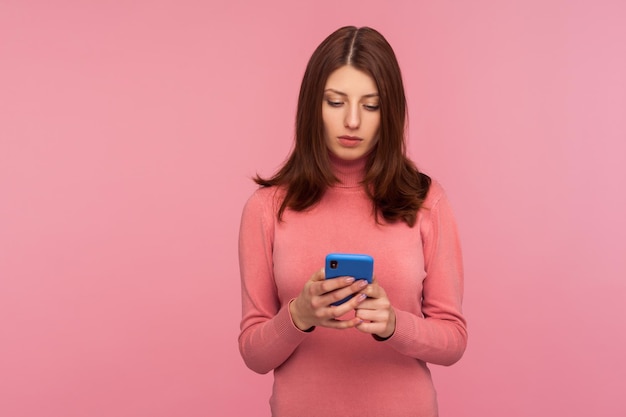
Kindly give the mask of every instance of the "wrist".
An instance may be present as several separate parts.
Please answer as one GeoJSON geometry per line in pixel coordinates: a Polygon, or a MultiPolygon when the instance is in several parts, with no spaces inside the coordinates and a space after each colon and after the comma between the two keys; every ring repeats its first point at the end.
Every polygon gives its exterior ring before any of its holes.
{"type": "Polygon", "coordinates": [[[380,342],[388,340],[392,335],[393,337],[393,332],[392,334],[386,337],[382,337],[376,334],[372,334],[372,336],[375,340],[380,342]]]}
{"type": "Polygon", "coordinates": [[[316,326],[311,326],[301,320],[298,314],[296,303],[296,299],[292,299],[289,304],[289,311],[292,323],[297,328],[301,331],[305,332],[309,332],[313,330],[316,326]]]}

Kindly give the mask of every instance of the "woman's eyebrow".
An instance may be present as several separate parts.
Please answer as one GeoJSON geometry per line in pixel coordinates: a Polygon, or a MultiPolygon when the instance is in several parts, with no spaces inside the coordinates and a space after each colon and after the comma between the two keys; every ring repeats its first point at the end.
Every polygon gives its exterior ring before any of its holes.
{"type": "MultiPolygon", "coordinates": [[[[349,95],[345,93],[334,89],[330,88],[323,91],[326,92],[332,92],[338,95],[344,96],[346,97],[349,95]]],[[[380,95],[377,93],[371,93],[363,96],[361,97],[366,98],[378,97],[380,95]]]]}

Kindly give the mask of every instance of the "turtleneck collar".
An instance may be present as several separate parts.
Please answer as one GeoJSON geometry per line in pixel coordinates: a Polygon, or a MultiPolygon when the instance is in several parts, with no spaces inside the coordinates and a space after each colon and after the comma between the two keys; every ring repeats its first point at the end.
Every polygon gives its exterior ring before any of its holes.
{"type": "Polygon", "coordinates": [[[362,186],[361,182],[365,175],[365,168],[367,160],[367,155],[364,156],[355,160],[344,160],[329,152],[329,158],[333,172],[340,182],[334,186],[336,187],[343,188],[356,188],[362,186]]]}

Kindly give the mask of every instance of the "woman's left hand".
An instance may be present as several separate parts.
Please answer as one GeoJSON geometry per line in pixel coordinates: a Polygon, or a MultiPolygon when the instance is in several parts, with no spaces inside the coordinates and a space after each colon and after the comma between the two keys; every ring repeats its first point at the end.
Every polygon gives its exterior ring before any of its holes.
{"type": "Polygon", "coordinates": [[[368,298],[361,302],[356,309],[356,317],[364,321],[355,327],[362,332],[371,334],[383,339],[386,339],[392,336],[395,330],[396,322],[396,318],[394,310],[383,288],[375,281],[359,293],[366,294],[368,298]]]}

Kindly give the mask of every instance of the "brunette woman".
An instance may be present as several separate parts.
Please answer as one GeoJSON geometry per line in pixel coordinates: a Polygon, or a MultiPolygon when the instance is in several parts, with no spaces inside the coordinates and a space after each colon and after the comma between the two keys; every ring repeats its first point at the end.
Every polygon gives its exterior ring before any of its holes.
{"type": "Polygon", "coordinates": [[[240,231],[239,248],[243,312],[239,345],[244,362],[257,373],[274,372],[274,385],[270,403],[273,416],[287,417],[326,416],[437,416],[436,394],[427,364],[452,365],[464,354],[467,339],[466,322],[462,314],[463,273],[461,251],[455,222],[449,203],[441,186],[418,169],[405,153],[406,101],[400,70],[393,50],[383,36],[372,28],[343,27],[328,36],[315,50],[306,69],[299,94],[294,148],[285,164],[272,178],[255,178],[260,187],[244,206],[240,231]],[[323,267],[325,255],[331,252],[371,254],[375,261],[375,278],[372,284],[349,277],[326,280],[323,267]],[[332,304],[351,294],[356,296],[339,306],[332,304]]]}

